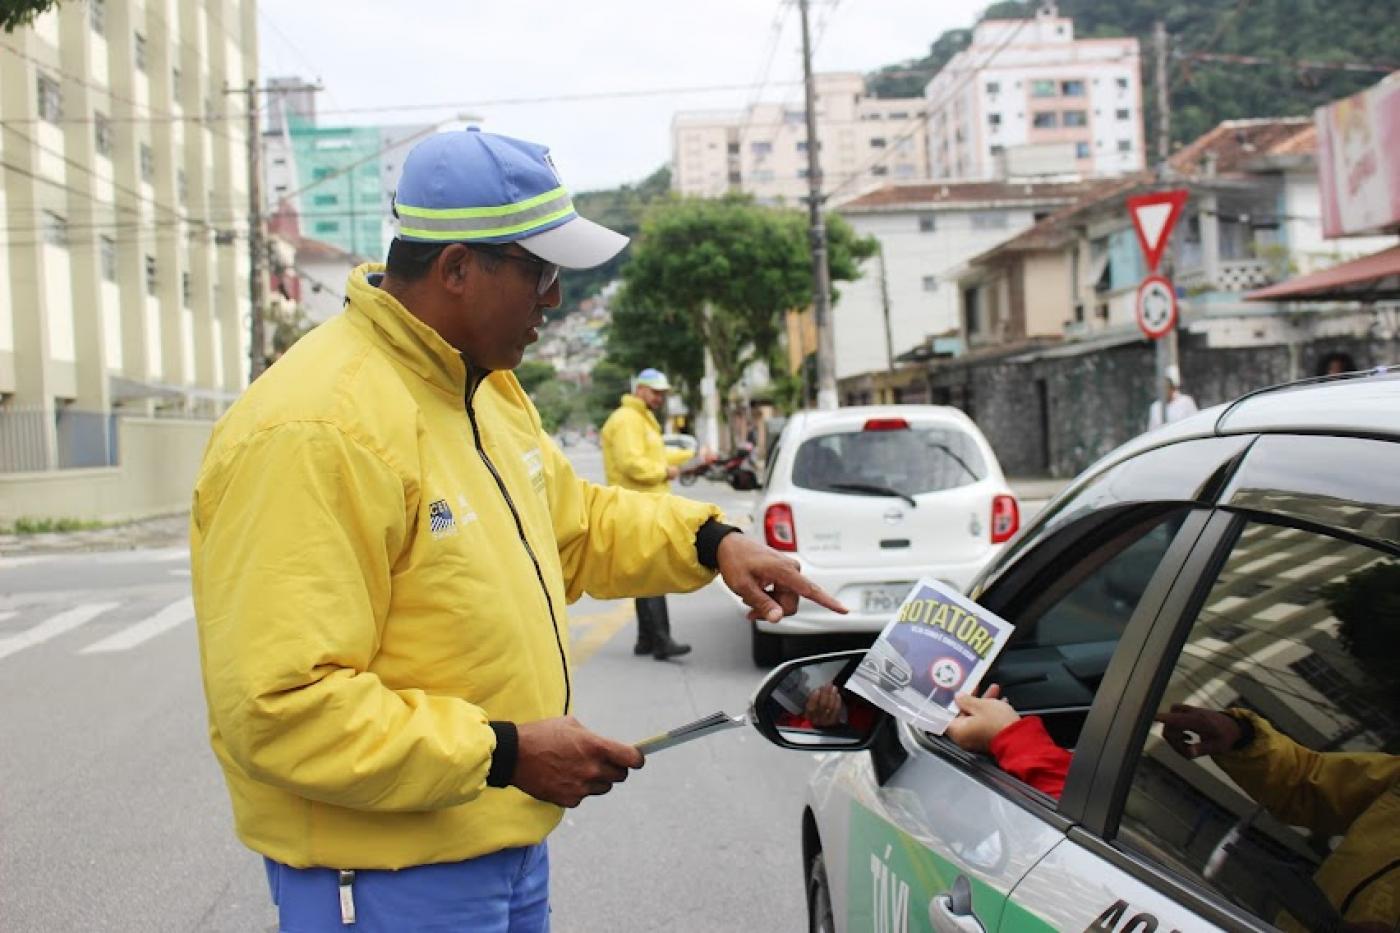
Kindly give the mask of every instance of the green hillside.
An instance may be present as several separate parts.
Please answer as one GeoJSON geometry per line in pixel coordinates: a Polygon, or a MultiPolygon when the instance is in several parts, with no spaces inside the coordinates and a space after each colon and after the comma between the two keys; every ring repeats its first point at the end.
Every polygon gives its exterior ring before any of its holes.
{"type": "MultiPolygon", "coordinates": [[[[1298,61],[1352,62],[1400,65],[1400,11],[1392,0],[1070,0],[1060,0],[1059,12],[1074,20],[1077,38],[1137,36],[1142,46],[1149,152],[1155,152],[1156,93],[1152,70],[1152,30],[1155,19],[1164,18],[1175,54],[1171,69],[1172,135],[1175,145],[1192,140],[1224,119],[1267,116],[1310,115],[1315,107],[1366,88],[1384,77],[1378,72],[1307,70],[1298,61]],[[1187,62],[1181,53],[1204,52],[1262,57],[1277,60],[1277,65],[1257,66],[1187,62]]],[[[868,76],[872,92],[881,97],[920,96],[932,75],[971,42],[971,29],[949,30],[932,42],[928,57],[884,67],[868,76]]],[[[1006,19],[1031,17],[1040,2],[1011,2],[991,4],[983,18],[1006,19]]]]}

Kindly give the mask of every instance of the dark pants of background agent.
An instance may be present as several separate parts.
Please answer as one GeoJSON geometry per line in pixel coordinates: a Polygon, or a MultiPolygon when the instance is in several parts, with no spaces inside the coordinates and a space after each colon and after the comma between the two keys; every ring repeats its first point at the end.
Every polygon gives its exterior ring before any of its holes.
{"type": "Polygon", "coordinates": [[[638,623],[638,638],[633,653],[639,655],[652,654],[658,661],[688,653],[692,647],[675,641],[671,638],[667,604],[664,596],[636,598],[635,607],[638,623]]]}

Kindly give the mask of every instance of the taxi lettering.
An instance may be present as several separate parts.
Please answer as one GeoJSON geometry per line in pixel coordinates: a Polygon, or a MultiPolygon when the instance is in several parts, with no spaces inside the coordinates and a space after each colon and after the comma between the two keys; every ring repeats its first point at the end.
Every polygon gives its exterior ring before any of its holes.
{"type": "MultiPolygon", "coordinates": [[[[1118,900],[1097,917],[1095,921],[1085,929],[1085,933],[1154,933],[1158,930],[1159,922],[1154,915],[1144,912],[1136,912],[1123,923],[1131,908],[1126,900],[1118,900]]],[[[1174,928],[1170,933],[1180,933],[1174,928]]]]}
{"type": "Polygon", "coordinates": [[[873,914],[873,928],[876,933],[908,933],[908,909],[910,890],[908,883],[899,878],[891,869],[887,862],[892,852],[892,846],[886,845],[883,859],[873,851],[870,856],[873,914]]]}

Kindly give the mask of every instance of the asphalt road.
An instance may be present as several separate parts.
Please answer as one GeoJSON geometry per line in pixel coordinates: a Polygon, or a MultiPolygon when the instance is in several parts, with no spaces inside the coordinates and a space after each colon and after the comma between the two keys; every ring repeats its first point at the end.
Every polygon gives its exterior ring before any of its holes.
{"type": "MultiPolygon", "coordinates": [[[[225,788],[208,746],[184,548],[0,559],[0,931],[260,931],[277,929],[259,859],[235,840],[225,788]]],[[[554,928],[558,931],[800,930],[806,927],[798,836],[802,793],[813,760],[805,753],[780,751],[745,729],[658,753],[627,784],[570,812],[551,840],[554,928]]],[[[635,624],[629,603],[584,600],[570,609],[580,719],[599,732],[632,742],[719,709],[739,713],[762,675],[750,663],[747,630],[738,606],[717,586],[671,600],[674,633],[696,647],[685,659],[662,663],[630,654],[635,624]]],[[[720,503],[733,518],[746,519],[752,498],[703,481],[687,492],[720,503]]],[[[581,473],[596,479],[602,470],[595,448],[570,449],[581,473]]]]}

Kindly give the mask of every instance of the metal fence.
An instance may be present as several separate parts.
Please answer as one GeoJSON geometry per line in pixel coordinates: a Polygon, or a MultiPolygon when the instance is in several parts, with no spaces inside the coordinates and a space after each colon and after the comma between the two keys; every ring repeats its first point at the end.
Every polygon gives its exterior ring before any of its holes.
{"type": "Polygon", "coordinates": [[[0,472],[19,472],[112,466],[119,462],[117,422],[120,414],[110,411],[93,411],[62,407],[52,409],[0,407],[0,472]]]}

